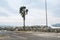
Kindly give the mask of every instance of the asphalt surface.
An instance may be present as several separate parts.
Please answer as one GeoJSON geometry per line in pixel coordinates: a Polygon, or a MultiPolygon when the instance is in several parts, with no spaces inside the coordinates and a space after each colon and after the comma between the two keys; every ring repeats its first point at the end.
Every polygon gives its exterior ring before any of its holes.
{"type": "Polygon", "coordinates": [[[40,33],[37,33],[33,32],[35,33],[27,32],[19,32],[7,31],[0,31],[0,40],[60,40],[60,35],[56,34],[58,35],[47,34],[41,33],[41,35],[37,35],[40,33]],[[47,35],[53,35],[51,36],[45,36],[47,35]]]}

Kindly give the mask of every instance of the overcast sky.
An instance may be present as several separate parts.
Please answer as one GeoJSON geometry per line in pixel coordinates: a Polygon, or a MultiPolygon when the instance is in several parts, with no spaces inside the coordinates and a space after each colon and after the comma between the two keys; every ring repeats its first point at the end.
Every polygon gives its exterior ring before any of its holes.
{"type": "MultiPolygon", "coordinates": [[[[46,22],[44,21],[46,21],[45,16],[46,18],[45,9],[45,0],[0,0],[0,25],[8,25],[12,26],[10,25],[15,26],[19,26],[17,25],[22,26],[23,24],[23,20],[20,14],[19,13],[19,8],[22,6],[26,6],[28,10],[29,10],[27,15],[26,16],[26,25],[45,25],[46,22]]],[[[57,23],[60,23],[60,0],[47,0],[47,4],[48,16],[48,23],[49,25],[57,23]]]]}

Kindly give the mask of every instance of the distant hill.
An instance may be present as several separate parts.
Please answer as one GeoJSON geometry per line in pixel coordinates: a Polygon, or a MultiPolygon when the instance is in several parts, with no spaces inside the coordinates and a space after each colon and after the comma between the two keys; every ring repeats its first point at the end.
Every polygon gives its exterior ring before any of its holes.
{"type": "Polygon", "coordinates": [[[55,27],[60,27],[60,23],[56,23],[56,24],[51,25],[55,27]]]}

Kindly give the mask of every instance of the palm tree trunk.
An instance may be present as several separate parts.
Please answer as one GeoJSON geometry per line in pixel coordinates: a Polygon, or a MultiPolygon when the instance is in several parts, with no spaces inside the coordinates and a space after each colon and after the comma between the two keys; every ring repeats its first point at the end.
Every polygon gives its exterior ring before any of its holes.
{"type": "Polygon", "coordinates": [[[23,23],[23,29],[25,32],[25,16],[24,14],[23,23]]]}

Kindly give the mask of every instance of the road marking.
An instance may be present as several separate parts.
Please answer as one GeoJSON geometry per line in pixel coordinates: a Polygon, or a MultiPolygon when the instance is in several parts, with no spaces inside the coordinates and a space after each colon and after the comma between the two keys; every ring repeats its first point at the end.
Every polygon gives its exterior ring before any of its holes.
{"type": "Polygon", "coordinates": [[[17,38],[24,39],[28,39],[25,37],[15,35],[11,35],[17,38]]]}
{"type": "Polygon", "coordinates": [[[52,35],[46,34],[48,35],[44,34],[31,34],[33,35],[43,37],[49,37],[47,38],[52,37],[60,38],[60,36],[56,35],[52,35]]]}

